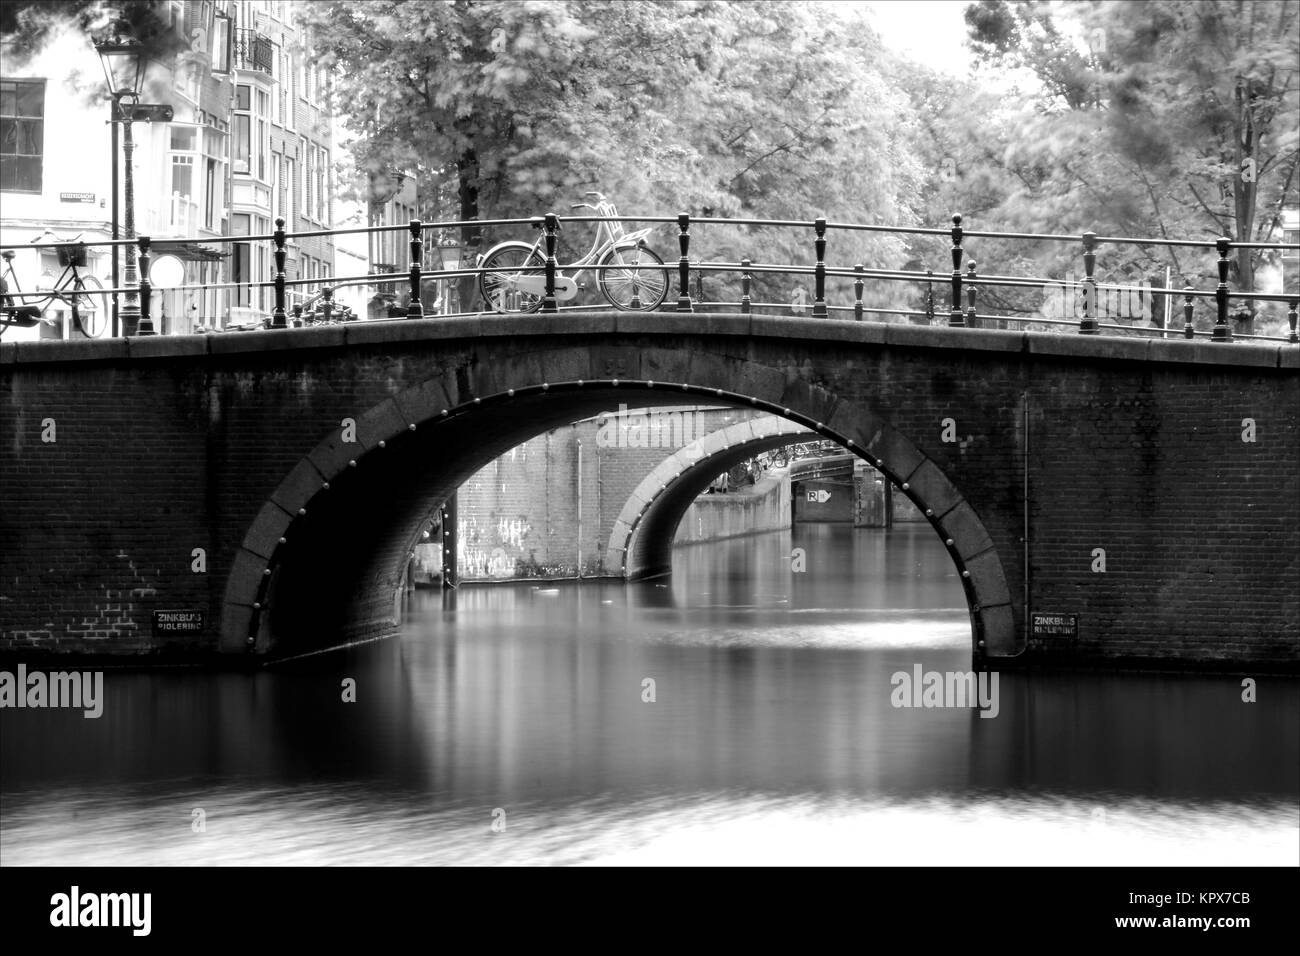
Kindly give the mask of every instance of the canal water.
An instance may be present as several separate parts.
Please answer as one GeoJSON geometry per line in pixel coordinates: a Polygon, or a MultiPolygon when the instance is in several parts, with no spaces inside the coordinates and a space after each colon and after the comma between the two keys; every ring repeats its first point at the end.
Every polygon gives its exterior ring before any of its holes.
{"type": "Polygon", "coordinates": [[[257,675],[107,671],[103,717],[85,720],[79,711],[5,710],[0,718],[0,862],[13,864],[1295,864],[1300,857],[1300,683],[1261,676],[1255,704],[1242,703],[1239,678],[1142,674],[1000,674],[995,718],[971,708],[894,707],[894,674],[970,668],[970,620],[946,549],[927,526],[879,531],[803,525],[795,530],[678,549],[672,581],[625,587],[611,583],[466,586],[450,600],[432,591],[414,594],[401,638],[285,664],[257,675]],[[792,571],[790,553],[805,552],[806,571],[792,571]],[[355,702],[343,701],[345,680],[355,681],[355,702]]]}

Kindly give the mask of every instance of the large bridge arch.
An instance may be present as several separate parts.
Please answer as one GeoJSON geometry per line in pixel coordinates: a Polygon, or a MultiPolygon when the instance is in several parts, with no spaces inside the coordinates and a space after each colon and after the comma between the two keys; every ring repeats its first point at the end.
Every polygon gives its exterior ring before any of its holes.
{"type": "Polygon", "coordinates": [[[914,444],[869,409],[803,380],[740,358],[659,350],[664,379],[572,379],[572,354],[535,352],[526,361],[495,366],[475,383],[462,368],[403,390],[356,417],[354,441],[346,442],[341,428],[320,439],[269,495],[245,534],[227,582],[222,611],[221,650],[280,654],[380,635],[398,624],[397,605],[405,564],[434,510],[469,476],[515,444],[555,427],[637,399],[639,407],[697,404],[700,399],[771,412],[841,444],[885,474],[915,501],[943,538],[961,577],[971,614],[973,644],[979,657],[1010,657],[1024,649],[1013,616],[1008,580],[991,538],[980,518],[941,469],[914,444]],[[719,383],[749,383],[745,392],[732,391],[719,383]]]}
{"type": "Polygon", "coordinates": [[[685,445],[654,467],[629,495],[611,529],[606,552],[618,560],[623,576],[633,580],[665,572],[670,565],[672,536],[690,504],[722,472],[760,453],[816,435],[811,430],[791,420],[771,416],[735,423],[685,445]],[[635,543],[646,539],[644,530],[657,528],[668,535],[665,541],[651,529],[650,536],[655,541],[653,557],[638,555],[635,543]]]}

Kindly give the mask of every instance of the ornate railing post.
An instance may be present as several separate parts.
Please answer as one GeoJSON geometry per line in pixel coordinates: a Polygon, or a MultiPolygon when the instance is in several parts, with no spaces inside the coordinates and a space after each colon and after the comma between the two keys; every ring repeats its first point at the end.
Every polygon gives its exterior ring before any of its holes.
{"type": "Polygon", "coordinates": [[[553,213],[547,213],[544,219],[545,229],[545,242],[547,255],[545,269],[545,291],[540,312],[546,313],[557,313],[558,307],[555,292],[556,275],[558,266],[556,255],[557,232],[559,227],[558,217],[553,213]]]}
{"type": "Polygon", "coordinates": [[[272,314],[271,329],[284,329],[288,327],[286,306],[286,277],[285,273],[286,249],[285,219],[278,216],[275,220],[276,229],[273,234],[275,272],[274,281],[274,302],[272,314]]]}
{"type": "Polygon", "coordinates": [[[966,326],[973,328],[977,328],[977,319],[975,303],[976,297],[976,288],[975,283],[976,275],[976,262],[972,260],[967,263],[966,281],[967,285],[967,299],[966,326]]]}
{"type": "Polygon", "coordinates": [[[1099,334],[1100,327],[1096,317],[1097,295],[1097,287],[1094,275],[1096,259],[1096,234],[1090,231],[1083,234],[1085,276],[1084,281],[1084,314],[1080,322],[1079,334],[1099,334]]]}
{"type": "Polygon", "coordinates": [[[323,287],[321,291],[322,311],[322,322],[329,323],[332,319],[333,304],[332,300],[335,289],[331,287],[323,287]]]}
{"type": "Polygon", "coordinates": [[[814,223],[814,227],[816,235],[815,244],[816,261],[815,265],[814,302],[812,310],[812,317],[828,317],[828,312],[825,299],[825,278],[826,222],[825,218],[817,218],[814,223]]]}
{"type": "Polygon", "coordinates": [[[741,260],[742,272],[742,281],[741,310],[742,314],[749,314],[751,311],[751,285],[752,279],[750,271],[751,259],[745,258],[741,260]]]}
{"type": "Polygon", "coordinates": [[[1300,300],[1293,299],[1289,302],[1288,321],[1290,329],[1289,340],[1290,344],[1295,344],[1300,343],[1300,333],[1298,333],[1297,324],[1300,313],[1297,312],[1300,307],[1300,300]]]}
{"type": "Polygon", "coordinates": [[[420,219],[411,219],[409,223],[410,237],[410,257],[409,277],[410,287],[410,302],[408,308],[408,318],[422,318],[424,314],[420,293],[420,285],[422,273],[423,244],[422,235],[422,224],[420,219]]]}
{"type": "Polygon", "coordinates": [[[137,239],[139,251],[138,263],[139,275],[139,290],[140,318],[137,330],[137,335],[150,335],[157,334],[150,312],[151,300],[151,285],[149,277],[150,262],[151,258],[150,251],[151,239],[147,236],[142,236],[137,239]]]}
{"type": "Polygon", "coordinates": [[[854,293],[855,297],[854,312],[854,317],[855,321],[863,321],[864,305],[863,297],[865,284],[864,281],[864,265],[860,263],[854,265],[854,270],[856,274],[854,282],[854,293]]]}
{"type": "Polygon", "coordinates": [[[680,213],[677,219],[680,231],[679,238],[680,257],[679,262],[679,294],[676,308],[677,312],[689,312],[693,311],[689,293],[689,249],[690,241],[689,228],[690,218],[688,213],[680,213]]]}
{"type": "Polygon", "coordinates": [[[926,308],[927,324],[933,325],[936,314],[933,287],[933,271],[927,268],[927,287],[926,308]]]}
{"type": "Polygon", "coordinates": [[[962,219],[961,215],[953,215],[952,220],[954,225],[951,231],[953,243],[951,253],[953,269],[951,279],[952,288],[951,295],[951,307],[949,319],[949,327],[961,327],[965,325],[961,304],[962,278],[961,267],[963,252],[961,245],[963,233],[961,226],[962,219]]]}
{"type": "Polygon", "coordinates": [[[1216,323],[1212,332],[1211,340],[1215,342],[1231,342],[1233,338],[1232,330],[1228,324],[1228,296],[1229,290],[1227,281],[1230,262],[1228,256],[1231,240],[1227,237],[1222,237],[1215,241],[1219,255],[1218,266],[1219,281],[1215,293],[1217,309],[1216,323]]]}
{"type": "Polygon", "coordinates": [[[1193,322],[1194,304],[1193,289],[1190,285],[1185,287],[1184,292],[1184,327],[1183,334],[1186,339],[1194,339],[1194,326],[1193,322]]]}

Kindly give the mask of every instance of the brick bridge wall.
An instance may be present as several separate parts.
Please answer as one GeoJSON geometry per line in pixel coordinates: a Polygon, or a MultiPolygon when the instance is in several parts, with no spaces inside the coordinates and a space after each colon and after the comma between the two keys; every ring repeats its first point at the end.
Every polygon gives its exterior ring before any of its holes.
{"type": "Polygon", "coordinates": [[[924,510],[945,541],[968,591],[976,656],[1015,664],[1079,662],[1297,668],[1300,650],[1300,351],[1293,347],[1120,339],[723,315],[600,313],[382,323],[214,336],[0,345],[0,651],[16,654],[137,655],[193,661],[210,655],[249,660],[391,631],[405,561],[440,500],[493,458],[536,433],[619,406],[725,404],[778,412],[845,443],[875,464],[924,510]],[[1033,637],[1026,626],[1025,589],[1034,610],[1078,615],[1078,636],[1033,637]],[[201,610],[198,633],[154,633],[151,611],[201,610]],[[344,418],[356,419],[355,442],[345,442],[344,418]]]}

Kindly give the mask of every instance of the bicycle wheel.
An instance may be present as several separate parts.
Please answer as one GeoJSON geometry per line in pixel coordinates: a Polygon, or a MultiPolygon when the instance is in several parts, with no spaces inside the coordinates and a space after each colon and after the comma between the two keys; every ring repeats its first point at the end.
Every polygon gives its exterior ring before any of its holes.
{"type": "MultiPolygon", "coordinates": [[[[665,269],[599,269],[598,283],[601,293],[616,308],[622,310],[633,310],[632,302],[635,290],[640,301],[638,310],[653,311],[663,303],[669,287],[669,272],[665,269]]],[[[599,264],[604,266],[647,264],[663,266],[663,260],[647,247],[627,246],[610,250],[602,257],[599,264]]]]}
{"type": "Polygon", "coordinates": [[[537,310],[542,305],[542,295],[515,289],[514,282],[521,275],[544,275],[545,260],[532,245],[522,242],[504,242],[489,251],[481,263],[481,268],[495,271],[485,271],[479,275],[479,288],[485,303],[497,312],[506,313],[529,313],[537,310]]]}
{"type": "Polygon", "coordinates": [[[73,282],[72,306],[74,314],[82,332],[88,337],[97,337],[103,334],[108,324],[109,310],[108,296],[102,290],[103,284],[95,277],[78,275],[73,282]]]}

